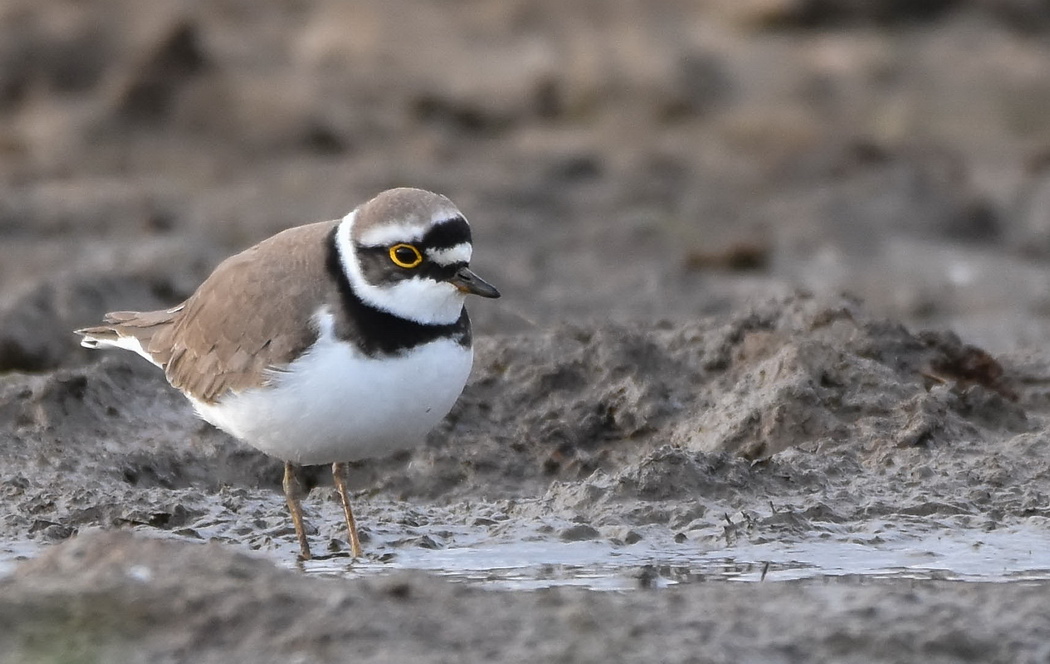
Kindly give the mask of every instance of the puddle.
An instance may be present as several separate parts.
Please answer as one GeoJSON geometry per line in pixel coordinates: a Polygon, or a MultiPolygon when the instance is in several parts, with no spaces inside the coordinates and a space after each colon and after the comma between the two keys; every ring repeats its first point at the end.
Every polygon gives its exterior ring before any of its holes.
{"type": "Polygon", "coordinates": [[[452,539],[446,547],[437,549],[405,548],[353,563],[343,556],[311,561],[302,566],[309,574],[357,577],[383,574],[402,569],[420,570],[493,589],[528,590],[558,586],[576,586],[599,590],[624,590],[642,587],[665,587],[681,583],[785,581],[820,578],[947,580],[977,582],[1050,581],[1050,530],[1027,526],[992,530],[940,530],[919,537],[901,536],[893,541],[817,538],[794,542],[743,543],[706,549],[697,543],[648,538],[633,545],[619,545],[604,541],[569,542],[534,540],[493,543],[452,539]]]}
{"type": "MultiPolygon", "coordinates": [[[[669,587],[677,584],[709,582],[770,582],[834,577],[859,582],[870,579],[946,580],[968,582],[1041,582],[1050,580],[1050,525],[1039,523],[990,530],[940,528],[912,534],[898,522],[848,536],[820,536],[789,542],[714,544],[710,541],[677,541],[658,528],[633,545],[623,545],[604,540],[565,542],[531,533],[517,538],[504,534],[497,541],[484,529],[465,527],[442,530],[444,537],[427,538],[437,549],[397,541],[392,530],[390,542],[375,541],[366,546],[373,551],[365,560],[351,561],[343,554],[302,563],[294,562],[294,542],[283,542],[262,554],[286,568],[302,567],[309,575],[355,577],[378,576],[400,570],[418,570],[493,590],[532,590],[569,585],[596,590],[622,590],[669,587]]],[[[19,561],[36,556],[44,546],[33,542],[0,542],[0,578],[10,574],[19,561]]],[[[169,531],[151,531],[158,536],[173,537],[169,531]]]]}
{"type": "Polygon", "coordinates": [[[12,572],[19,562],[33,557],[39,553],[43,546],[37,543],[27,541],[5,542],[0,541],[0,578],[7,576],[12,572]]]}

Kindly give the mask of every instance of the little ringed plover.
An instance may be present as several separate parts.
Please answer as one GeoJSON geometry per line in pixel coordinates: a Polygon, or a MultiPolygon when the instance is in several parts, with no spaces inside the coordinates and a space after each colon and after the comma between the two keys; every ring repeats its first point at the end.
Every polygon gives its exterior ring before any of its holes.
{"type": "Polygon", "coordinates": [[[402,188],[385,191],[340,219],[288,229],[222,262],[185,302],[165,311],[108,313],[101,326],[77,330],[87,348],[115,347],[133,351],[164,370],[167,380],[187,396],[202,419],[285,463],[284,488],[303,559],[311,557],[303,522],[297,465],[330,464],[343,507],[354,557],[362,553],[345,483],[347,462],[414,447],[448,413],[465,385],[473,360],[471,325],[463,303],[468,293],[496,299],[500,293],[468,268],[472,252],[470,227],[461,212],[446,197],[418,189],[402,188]]]}

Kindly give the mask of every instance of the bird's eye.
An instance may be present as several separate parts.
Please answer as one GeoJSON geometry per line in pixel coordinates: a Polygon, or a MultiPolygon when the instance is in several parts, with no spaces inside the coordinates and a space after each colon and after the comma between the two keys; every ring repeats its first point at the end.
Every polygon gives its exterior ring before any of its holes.
{"type": "Polygon", "coordinates": [[[390,248],[389,253],[390,258],[393,263],[400,267],[408,269],[414,268],[421,264],[423,260],[422,254],[415,246],[408,244],[396,244],[390,248]]]}

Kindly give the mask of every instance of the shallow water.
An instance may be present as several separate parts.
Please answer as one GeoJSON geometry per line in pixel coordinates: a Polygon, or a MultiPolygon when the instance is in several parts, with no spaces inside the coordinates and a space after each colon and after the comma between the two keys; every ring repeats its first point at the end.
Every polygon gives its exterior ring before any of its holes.
{"type": "Polygon", "coordinates": [[[1043,521],[990,531],[941,529],[918,536],[905,535],[892,540],[853,538],[849,540],[816,537],[794,542],[741,543],[708,549],[695,542],[677,542],[672,538],[649,537],[633,545],[622,545],[603,540],[568,542],[542,540],[482,542],[466,536],[441,549],[407,548],[354,563],[341,556],[304,563],[306,573],[355,577],[377,575],[404,569],[422,570],[455,580],[495,589],[528,590],[559,586],[575,586],[601,590],[620,590],[712,581],[783,581],[829,577],[854,577],[858,579],[929,579],[977,582],[1050,581],[1050,528],[1043,521]]]}
{"type": "MultiPolygon", "coordinates": [[[[825,533],[795,541],[740,542],[714,547],[710,542],[678,541],[659,532],[646,533],[644,540],[628,545],[602,540],[567,542],[532,535],[494,539],[482,529],[464,528],[445,530],[437,549],[418,546],[390,547],[377,542],[364,560],[350,561],[345,554],[335,554],[303,563],[295,560],[292,541],[262,554],[285,568],[300,568],[310,575],[353,577],[379,576],[401,570],[418,570],[493,590],[533,590],[565,585],[599,590],[622,590],[669,587],[678,584],[709,582],[766,582],[829,578],[859,582],[877,579],[948,580],[968,582],[1029,582],[1050,580],[1050,519],[1040,519],[992,530],[938,528],[920,533],[900,533],[892,539],[875,535],[828,538],[825,533]]],[[[10,575],[19,561],[37,556],[45,546],[32,542],[0,542],[0,577],[10,575]]],[[[151,531],[160,536],[171,537],[170,533],[151,531]]]]}

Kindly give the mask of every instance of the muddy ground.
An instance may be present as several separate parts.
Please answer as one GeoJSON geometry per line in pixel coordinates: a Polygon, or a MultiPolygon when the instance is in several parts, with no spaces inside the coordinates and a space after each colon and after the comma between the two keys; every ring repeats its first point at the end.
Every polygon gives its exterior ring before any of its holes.
{"type": "Polygon", "coordinates": [[[1028,0],[895,2],[737,1],[264,2],[6,1],[0,10],[0,661],[830,661],[1038,662],[1050,659],[1046,548],[1050,537],[1050,294],[1050,9],[1028,0]],[[277,463],[201,423],[153,367],[135,357],[81,350],[69,330],[95,322],[106,310],[168,306],[187,296],[221,258],[288,226],[339,216],[382,189],[405,184],[450,195],[473,223],[476,270],[502,289],[503,300],[472,302],[478,348],[472,380],[450,417],[413,453],[355,463],[351,480],[368,556],[350,564],[328,477],[317,471],[307,504],[314,550],[330,553],[326,566],[297,568],[277,463]],[[793,552],[827,543],[863,562],[893,550],[928,556],[939,540],[991,551],[974,572],[934,562],[885,573],[835,573],[838,553],[801,575],[793,552]],[[619,592],[572,588],[594,568],[559,563],[578,550],[600,550],[619,592]],[[527,584],[487,582],[528,550],[547,566],[527,584]],[[457,576],[435,561],[492,549],[491,568],[457,576]],[[735,571],[709,566],[709,552],[735,571]]]}

